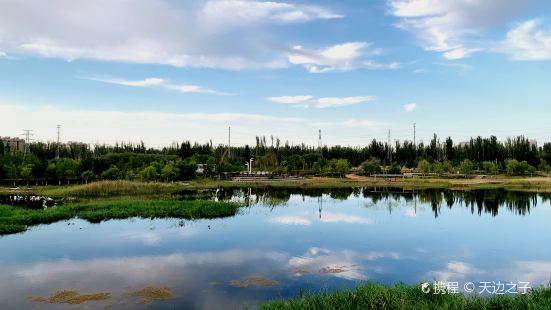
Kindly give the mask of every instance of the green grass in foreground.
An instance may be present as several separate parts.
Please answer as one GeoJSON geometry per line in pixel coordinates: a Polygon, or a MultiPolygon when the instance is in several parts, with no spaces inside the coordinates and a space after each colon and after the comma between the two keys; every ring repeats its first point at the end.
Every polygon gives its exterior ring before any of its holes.
{"type": "Polygon", "coordinates": [[[337,309],[341,310],[352,309],[450,309],[496,309],[551,309],[551,287],[533,289],[527,294],[523,295],[519,294],[510,296],[498,295],[487,297],[467,296],[460,294],[450,294],[442,295],[426,294],[421,291],[420,285],[413,286],[399,285],[389,287],[368,283],[359,286],[353,290],[304,296],[286,300],[275,300],[261,306],[260,309],[266,310],[297,309],[337,309]]]}
{"type": "Polygon", "coordinates": [[[124,200],[111,200],[76,203],[72,203],[42,210],[37,210],[21,207],[0,205],[0,235],[22,232],[32,225],[47,224],[76,217],[95,223],[111,219],[122,219],[134,217],[149,218],[180,218],[184,219],[215,218],[235,215],[239,207],[238,203],[195,200],[191,201],[157,200],[147,200],[128,199],[124,200]]]}

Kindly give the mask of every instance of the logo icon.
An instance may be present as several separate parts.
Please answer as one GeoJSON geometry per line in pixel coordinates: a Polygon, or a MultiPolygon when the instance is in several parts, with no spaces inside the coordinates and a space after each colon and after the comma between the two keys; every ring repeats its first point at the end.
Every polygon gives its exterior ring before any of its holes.
{"type": "Polygon", "coordinates": [[[422,292],[426,294],[430,293],[431,289],[430,287],[430,283],[426,282],[422,284],[421,287],[422,292]]]}

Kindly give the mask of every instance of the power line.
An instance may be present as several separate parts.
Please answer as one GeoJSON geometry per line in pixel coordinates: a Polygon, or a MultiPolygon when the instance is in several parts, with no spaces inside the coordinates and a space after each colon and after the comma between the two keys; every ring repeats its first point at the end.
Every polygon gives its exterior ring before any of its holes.
{"type": "Polygon", "coordinates": [[[30,139],[32,138],[30,137],[35,135],[31,132],[34,130],[30,129],[24,129],[23,131],[24,133],[20,135],[24,135],[25,136],[25,140],[24,157],[28,153],[30,144],[30,141],[34,139],[30,139]]]}

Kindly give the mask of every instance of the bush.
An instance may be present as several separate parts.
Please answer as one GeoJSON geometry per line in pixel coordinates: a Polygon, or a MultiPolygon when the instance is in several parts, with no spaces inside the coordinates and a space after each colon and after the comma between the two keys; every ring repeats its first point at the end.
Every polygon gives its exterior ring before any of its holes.
{"type": "Polygon", "coordinates": [[[371,175],[375,174],[382,173],[381,162],[376,158],[371,158],[371,159],[364,161],[361,165],[361,170],[364,175],[371,175]]]}
{"type": "Polygon", "coordinates": [[[475,168],[474,163],[467,159],[464,160],[464,161],[460,163],[459,167],[459,171],[462,173],[467,175],[472,174],[475,168]]]}
{"type": "Polygon", "coordinates": [[[483,169],[486,173],[494,175],[497,175],[499,172],[499,168],[497,164],[493,162],[488,161],[484,161],[482,164],[483,169]]]}
{"type": "Polygon", "coordinates": [[[516,160],[512,159],[514,160],[506,160],[505,164],[506,168],[507,174],[511,176],[522,176],[530,174],[534,174],[536,171],[535,167],[529,165],[527,161],[524,161],[520,162],[516,160]]]}
{"type": "Polygon", "coordinates": [[[108,180],[115,180],[119,178],[121,173],[120,174],[120,170],[117,168],[118,167],[113,165],[107,170],[101,173],[101,179],[108,180]]]}
{"type": "Polygon", "coordinates": [[[419,172],[425,174],[430,172],[431,171],[431,167],[430,163],[426,160],[422,160],[418,163],[418,167],[417,168],[419,172]]]}

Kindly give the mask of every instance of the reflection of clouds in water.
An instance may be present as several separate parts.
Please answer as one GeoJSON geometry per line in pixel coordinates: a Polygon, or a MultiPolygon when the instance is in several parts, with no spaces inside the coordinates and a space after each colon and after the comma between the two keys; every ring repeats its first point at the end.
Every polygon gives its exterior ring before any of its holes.
{"type": "Polygon", "coordinates": [[[410,208],[406,208],[404,213],[406,217],[416,218],[418,215],[415,209],[416,208],[408,207],[410,208]]]}
{"type": "Polygon", "coordinates": [[[364,265],[365,261],[372,261],[383,258],[399,259],[399,254],[394,252],[374,252],[362,253],[348,250],[340,251],[332,251],[316,247],[312,247],[302,256],[294,256],[289,261],[289,267],[296,271],[294,274],[298,276],[305,274],[316,273],[330,274],[336,277],[352,280],[368,280],[367,271],[372,271],[381,272],[381,267],[370,267],[364,265]]]}
{"type": "Polygon", "coordinates": [[[492,270],[477,268],[471,264],[459,261],[451,261],[446,265],[446,269],[431,271],[427,275],[435,280],[447,282],[470,281],[505,281],[518,283],[519,282],[529,282],[534,286],[548,284],[551,280],[551,261],[518,261],[507,267],[492,270]]]}
{"type": "Polygon", "coordinates": [[[507,274],[511,281],[516,281],[529,282],[533,285],[548,284],[551,280],[551,261],[519,261],[515,262],[513,267],[500,272],[504,274],[507,274]]]}
{"type": "Polygon", "coordinates": [[[118,239],[122,239],[126,241],[141,241],[144,245],[149,246],[156,246],[160,245],[164,238],[167,237],[180,236],[178,237],[186,238],[194,236],[198,233],[197,229],[191,226],[186,226],[178,229],[178,234],[174,235],[171,231],[154,230],[146,231],[141,230],[137,231],[129,231],[122,233],[117,234],[112,237],[118,239]]]}
{"type": "Polygon", "coordinates": [[[268,220],[272,223],[287,225],[311,225],[312,221],[305,216],[279,216],[268,220]]]}
{"type": "Polygon", "coordinates": [[[198,268],[188,268],[196,266],[212,266],[223,267],[234,266],[257,260],[262,260],[272,263],[283,263],[287,261],[288,255],[283,253],[275,252],[247,251],[232,250],[221,252],[207,252],[183,254],[179,253],[161,256],[102,258],[79,261],[64,259],[56,261],[14,266],[9,269],[20,278],[31,283],[39,284],[66,278],[78,278],[79,273],[89,279],[114,278],[122,279],[126,282],[146,282],[172,277],[175,272],[185,273],[189,271],[194,272],[198,268]]]}
{"type": "Polygon", "coordinates": [[[361,224],[372,224],[374,220],[364,217],[363,217],[352,215],[342,213],[338,213],[324,212],[321,219],[320,220],[321,222],[334,223],[338,223],[361,224]]]}
{"type": "Polygon", "coordinates": [[[299,215],[277,216],[270,219],[269,222],[278,224],[287,225],[305,225],[303,226],[312,225],[316,221],[324,223],[336,223],[359,224],[373,224],[374,222],[371,218],[364,217],[342,213],[323,212],[320,219],[318,213],[312,213],[299,215]]]}
{"type": "Polygon", "coordinates": [[[159,233],[149,231],[151,232],[135,231],[137,232],[126,232],[115,236],[116,238],[120,238],[126,240],[135,240],[142,241],[144,245],[151,246],[156,246],[160,244],[162,239],[159,233]]]}
{"type": "Polygon", "coordinates": [[[451,261],[447,263],[447,264],[445,269],[441,270],[431,271],[428,273],[429,277],[434,279],[438,281],[451,282],[449,281],[456,282],[464,280],[470,281],[475,279],[469,278],[476,274],[480,274],[481,272],[471,264],[459,261],[451,261]]]}

